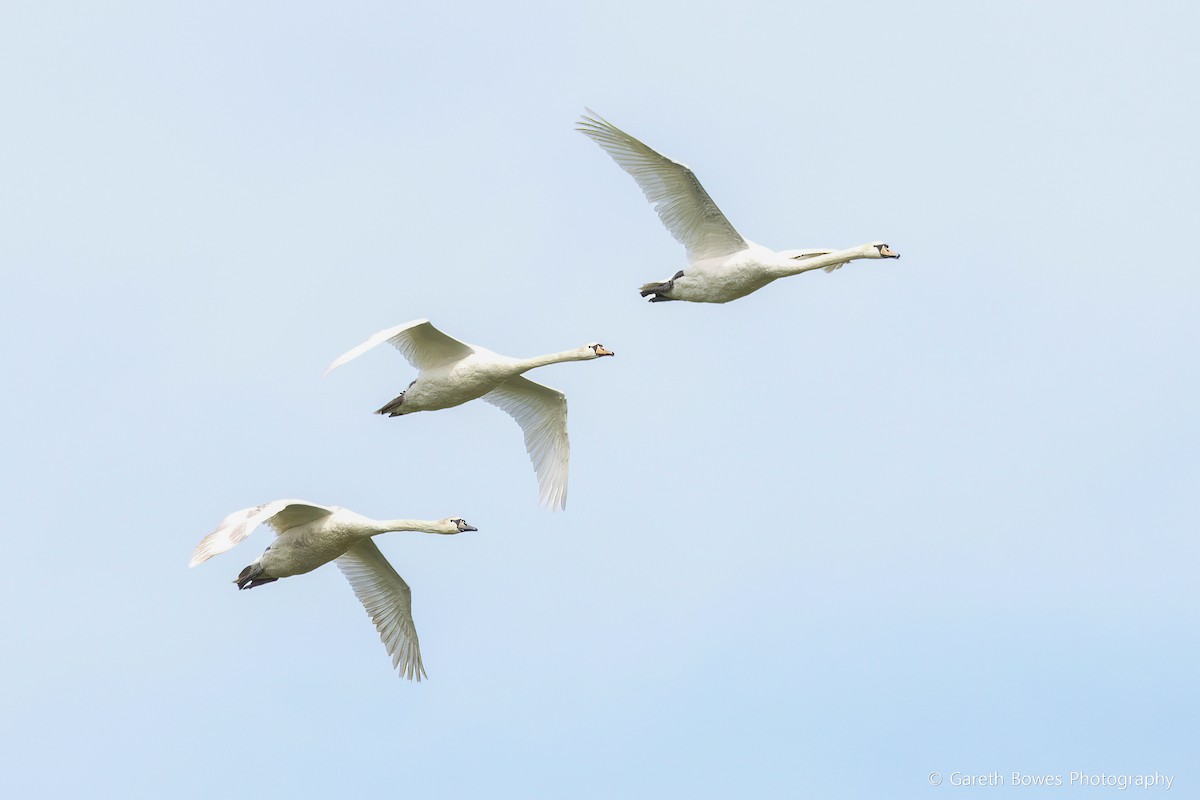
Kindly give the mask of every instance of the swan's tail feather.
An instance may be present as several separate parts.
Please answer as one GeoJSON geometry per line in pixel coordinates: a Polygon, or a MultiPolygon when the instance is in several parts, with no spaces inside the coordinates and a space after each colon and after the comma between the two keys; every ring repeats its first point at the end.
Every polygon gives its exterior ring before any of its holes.
{"type": "Polygon", "coordinates": [[[671,282],[655,282],[643,284],[639,289],[639,293],[643,297],[660,292],[665,292],[671,288],[671,282]]]}

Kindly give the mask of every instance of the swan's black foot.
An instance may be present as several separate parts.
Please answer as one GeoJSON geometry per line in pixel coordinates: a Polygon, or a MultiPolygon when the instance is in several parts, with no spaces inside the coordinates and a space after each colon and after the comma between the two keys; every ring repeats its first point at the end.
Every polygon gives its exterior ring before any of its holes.
{"type": "Polygon", "coordinates": [[[400,410],[404,400],[405,392],[403,392],[387,404],[376,411],[375,414],[385,414],[390,417],[394,417],[405,413],[400,410]]]}
{"type": "Polygon", "coordinates": [[[656,295],[650,299],[650,302],[663,302],[675,299],[664,295],[674,289],[674,281],[684,276],[684,272],[680,270],[669,280],[665,282],[644,284],[639,291],[641,296],[656,295]]]}
{"type": "Polygon", "coordinates": [[[411,388],[416,382],[416,379],[409,384],[404,393],[403,392],[387,404],[373,413],[382,414],[386,414],[390,417],[398,416],[408,412],[401,410],[407,390],[411,388]]]}
{"type": "Polygon", "coordinates": [[[277,581],[279,578],[261,578],[262,572],[262,567],[258,564],[251,564],[242,570],[235,582],[240,590],[253,588],[257,586],[277,581]]]}

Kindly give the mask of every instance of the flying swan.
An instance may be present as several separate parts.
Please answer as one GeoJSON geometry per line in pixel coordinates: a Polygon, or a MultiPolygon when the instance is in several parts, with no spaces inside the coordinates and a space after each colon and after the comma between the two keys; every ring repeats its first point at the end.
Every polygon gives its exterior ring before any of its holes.
{"type": "Polygon", "coordinates": [[[375,412],[393,417],[406,414],[449,408],[480,398],[510,414],[523,430],[526,448],[538,479],[540,502],[550,508],[565,509],[569,461],[566,398],[561,392],[526,379],[521,374],[538,367],[561,362],[590,360],[615,354],[596,342],[576,349],[525,359],[515,359],[461,342],[439,331],[425,319],[418,319],[378,332],[356,347],[337,358],[325,371],[325,375],[385,341],[392,345],[420,372],[406,390],[375,412]]]}
{"type": "Polygon", "coordinates": [[[821,268],[831,272],[854,259],[900,258],[883,242],[874,242],[842,250],[820,249],[774,251],[742,238],[712,200],[689,167],[665,157],[588,110],[576,127],[606,151],[614,161],[634,178],[668,230],[686,249],[689,265],[668,280],[644,284],[639,291],[652,302],[676,300],[722,304],[750,294],[777,279],[821,268]]]}
{"type": "Polygon", "coordinates": [[[418,681],[427,676],[422,665],[418,639],[411,614],[411,590],[370,538],[384,532],[415,531],[448,535],[477,530],[460,517],[433,521],[398,519],[377,521],[340,507],[325,506],[287,498],[231,513],[196,546],[188,567],[195,566],[235,546],[263,523],[275,529],[277,537],[258,559],[243,569],[235,581],[239,589],[248,589],[294,575],[306,573],[334,560],[373,620],[394,666],[402,677],[418,681]]]}

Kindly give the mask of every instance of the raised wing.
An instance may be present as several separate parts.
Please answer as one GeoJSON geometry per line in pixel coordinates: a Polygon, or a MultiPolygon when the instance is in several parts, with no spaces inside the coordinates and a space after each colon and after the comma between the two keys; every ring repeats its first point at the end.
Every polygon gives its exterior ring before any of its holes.
{"type": "Polygon", "coordinates": [[[567,490],[570,446],[567,430],[567,405],[565,396],[560,392],[517,375],[485,395],[482,399],[500,408],[512,416],[523,430],[526,448],[538,479],[540,502],[551,509],[565,509],[567,490]]]}
{"type": "Polygon", "coordinates": [[[371,539],[365,539],[354,546],[335,561],[350,583],[356,595],[367,611],[376,627],[395,668],[407,679],[419,681],[426,676],[419,651],[419,643],[411,611],[411,590],[386,559],[371,539]]]}
{"type": "Polygon", "coordinates": [[[577,129],[597,143],[627,172],[634,178],[668,230],[685,247],[690,261],[725,256],[746,249],[747,244],[708,195],[690,168],[666,157],[607,122],[588,109],[577,124],[577,129]]]}
{"type": "Polygon", "coordinates": [[[216,529],[201,540],[194,550],[188,567],[193,567],[220,553],[227,551],[243,540],[261,524],[269,524],[279,533],[290,528],[332,513],[333,509],[299,500],[284,499],[233,512],[225,517],[216,529]]]}
{"type": "Polygon", "coordinates": [[[361,344],[335,359],[325,371],[323,376],[386,341],[393,346],[417,369],[427,369],[443,362],[461,359],[475,352],[471,347],[439,331],[426,319],[418,319],[377,332],[361,344]]]}

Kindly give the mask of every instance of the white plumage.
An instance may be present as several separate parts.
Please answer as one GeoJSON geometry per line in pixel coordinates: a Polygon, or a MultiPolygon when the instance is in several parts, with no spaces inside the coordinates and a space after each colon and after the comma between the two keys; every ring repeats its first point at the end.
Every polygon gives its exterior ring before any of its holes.
{"type": "Polygon", "coordinates": [[[538,479],[540,501],[549,508],[565,508],[566,500],[570,449],[567,428],[567,406],[565,396],[560,392],[522,377],[522,373],[538,367],[560,362],[590,360],[613,354],[597,342],[572,350],[526,359],[515,359],[455,340],[435,328],[426,319],[419,319],[378,332],[334,361],[326,370],[326,374],[384,342],[391,344],[420,372],[409,388],[375,412],[392,416],[452,407],[479,398],[504,410],[514,418],[523,430],[526,448],[538,479]]]}
{"type": "Polygon", "coordinates": [[[416,531],[448,535],[477,530],[458,517],[434,521],[398,519],[377,521],[340,507],[319,505],[300,500],[285,499],[234,512],[226,517],[215,530],[203,538],[195,548],[189,564],[191,568],[235,546],[263,523],[273,528],[278,536],[257,560],[244,568],[235,581],[242,590],[310,571],[335,560],[374,623],[394,666],[402,677],[419,681],[425,675],[411,608],[411,590],[370,538],[391,531],[416,531]]]}
{"type": "Polygon", "coordinates": [[[831,271],[856,258],[899,258],[884,242],[875,242],[842,250],[820,249],[774,251],[744,239],[721,212],[688,166],[666,157],[589,111],[580,120],[576,128],[597,143],[636,181],[668,230],[685,248],[690,264],[670,279],[643,284],[639,292],[654,302],[681,300],[693,302],[724,303],[745,296],[779,278],[817,269],[831,271]]]}

